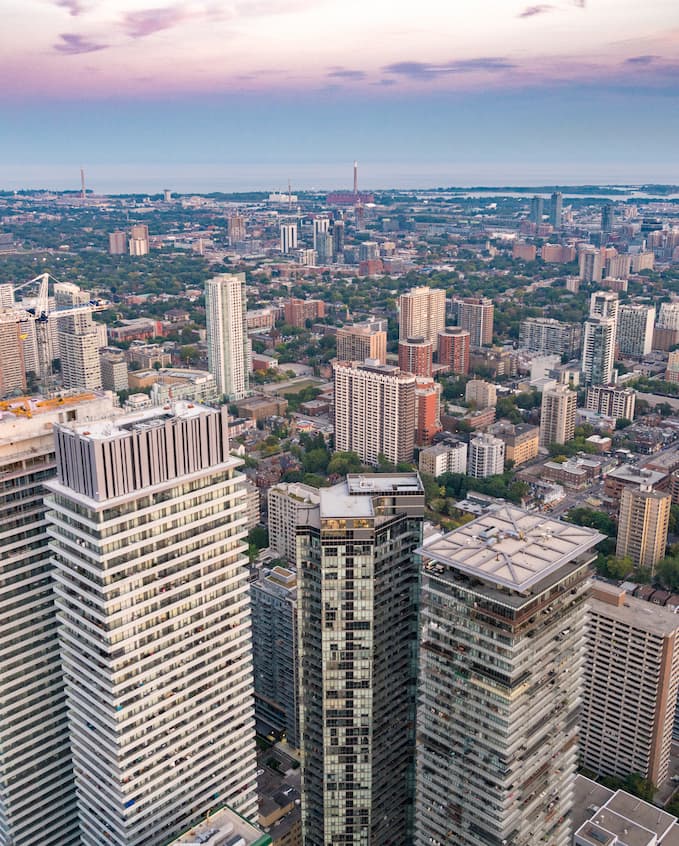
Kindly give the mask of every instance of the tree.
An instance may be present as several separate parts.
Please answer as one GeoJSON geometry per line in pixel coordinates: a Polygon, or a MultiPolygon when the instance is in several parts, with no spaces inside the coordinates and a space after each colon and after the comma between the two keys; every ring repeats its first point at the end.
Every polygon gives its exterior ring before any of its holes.
{"type": "Polygon", "coordinates": [[[362,468],[362,464],[358,454],[352,451],[344,452],[340,451],[333,454],[328,465],[327,469],[328,475],[345,475],[352,473],[360,472],[362,468]]]}
{"type": "Polygon", "coordinates": [[[608,556],[605,560],[606,574],[611,578],[623,580],[630,576],[634,570],[634,561],[629,557],[618,558],[615,556],[608,556]]]}
{"type": "Polygon", "coordinates": [[[317,447],[305,453],[302,459],[303,468],[306,473],[319,474],[323,474],[327,471],[330,458],[330,454],[327,448],[317,447]]]}
{"type": "Polygon", "coordinates": [[[631,425],[632,425],[632,421],[626,418],[617,419],[615,427],[616,431],[622,430],[631,425]]]}
{"type": "Polygon", "coordinates": [[[578,507],[572,509],[566,514],[564,519],[577,525],[596,529],[614,539],[617,533],[617,526],[614,520],[605,513],[584,507],[578,507]]]}
{"type": "Polygon", "coordinates": [[[679,558],[670,555],[663,558],[656,567],[656,574],[657,578],[666,589],[673,591],[679,589],[679,558]]]}

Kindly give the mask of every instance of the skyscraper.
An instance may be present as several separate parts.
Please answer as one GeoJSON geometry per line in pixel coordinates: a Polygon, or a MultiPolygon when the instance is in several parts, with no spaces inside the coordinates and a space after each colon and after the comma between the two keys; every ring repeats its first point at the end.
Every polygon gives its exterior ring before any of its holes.
{"type": "Polygon", "coordinates": [[[295,572],[279,565],[270,570],[261,571],[257,580],[251,583],[253,652],[255,704],[255,711],[258,733],[283,737],[296,749],[299,744],[297,601],[297,581],[295,572]]]}
{"type": "Polygon", "coordinates": [[[16,411],[9,405],[0,416],[0,551],[3,585],[0,595],[0,780],[0,842],[5,846],[76,846],[79,842],[75,787],[71,762],[64,681],[60,662],[52,567],[49,556],[44,483],[56,473],[53,426],[66,419],[85,421],[112,413],[112,400],[106,396],[86,400],[68,397],[61,400],[16,401],[16,411]]]}
{"type": "MultiPolygon", "coordinates": [[[[102,345],[99,330],[100,324],[94,324],[90,311],[57,318],[58,330],[58,344],[63,386],[67,389],[98,390],[102,388],[102,380],[99,350],[102,345]]],[[[89,294],[73,283],[60,283],[55,285],[54,294],[56,309],[70,309],[86,306],[89,302],[89,294]]]]}
{"type": "Polygon", "coordinates": [[[580,354],[581,336],[581,325],[577,323],[567,323],[551,318],[534,317],[523,320],[520,324],[519,348],[538,353],[574,356],[580,354]]]}
{"type": "Polygon", "coordinates": [[[147,224],[135,224],[130,228],[129,249],[130,256],[140,256],[147,255],[150,249],[149,230],[147,224]]]}
{"type": "Polygon", "coordinates": [[[291,564],[295,564],[297,555],[296,546],[296,527],[304,521],[306,512],[317,505],[319,501],[319,492],[317,488],[300,483],[279,483],[270,488],[267,495],[268,517],[269,543],[272,550],[291,564]]]}
{"type": "Polygon", "coordinates": [[[655,307],[641,304],[623,304],[619,306],[616,338],[619,350],[622,355],[628,355],[636,357],[641,357],[650,353],[652,349],[655,317],[655,307]]]}
{"type": "Polygon", "coordinates": [[[421,595],[420,683],[417,728],[417,792],[415,846],[501,844],[571,846],[570,815],[577,760],[577,743],[588,566],[594,558],[592,547],[603,538],[599,533],[506,505],[445,535],[432,535],[421,550],[424,561],[421,595]]]}
{"type": "Polygon", "coordinates": [[[601,317],[612,318],[617,320],[618,316],[619,301],[618,294],[613,291],[607,291],[596,291],[591,294],[590,301],[589,316],[594,317],[601,317]]]}
{"type": "Polygon", "coordinates": [[[592,247],[582,249],[579,255],[579,277],[581,281],[598,283],[602,280],[603,263],[600,251],[592,247]]]}
{"type": "Polygon", "coordinates": [[[355,451],[364,463],[376,464],[379,456],[383,455],[393,464],[412,460],[416,422],[415,401],[416,376],[402,372],[399,368],[368,361],[360,366],[338,361],[334,366],[334,414],[335,448],[340,451],[355,451]]]}
{"type": "Polygon", "coordinates": [[[440,398],[443,387],[431,377],[417,376],[416,380],[415,401],[416,405],[415,420],[416,425],[415,432],[415,444],[420,447],[431,445],[433,436],[441,431],[440,410],[440,398]]]}
{"type": "Polygon", "coordinates": [[[128,241],[126,231],[118,230],[120,231],[115,231],[109,234],[109,254],[114,255],[125,255],[128,251],[128,241]]]}
{"type": "Polygon", "coordinates": [[[551,196],[550,213],[550,222],[556,231],[557,230],[561,229],[562,223],[562,218],[563,196],[561,192],[553,192],[551,196]]]}
{"type": "Polygon", "coordinates": [[[424,501],[424,490],[416,473],[385,475],[349,475],[344,483],[320,490],[320,503],[308,516],[308,522],[298,536],[298,588],[300,643],[301,746],[303,751],[302,808],[305,846],[402,846],[412,841],[414,741],[419,566],[414,552],[421,541],[424,501]]]}
{"type": "Polygon", "coordinates": [[[462,299],[459,303],[459,325],[470,333],[470,344],[472,348],[478,348],[492,343],[493,331],[494,307],[492,300],[486,297],[480,298],[469,297],[462,299]]]}
{"type": "Polygon", "coordinates": [[[245,240],[246,235],[245,216],[238,214],[233,214],[228,217],[228,231],[229,243],[232,248],[236,244],[245,240]]]}
{"type": "Polygon", "coordinates": [[[614,223],[614,208],[612,203],[608,202],[602,206],[601,219],[601,231],[605,234],[609,234],[612,232],[614,223]]]}
{"type": "Polygon", "coordinates": [[[297,225],[296,221],[288,222],[280,223],[280,248],[282,253],[287,254],[297,247],[298,242],[297,233],[297,225]]]}
{"type": "Polygon", "coordinates": [[[615,358],[616,318],[610,317],[595,317],[587,318],[584,324],[582,361],[582,370],[585,385],[607,385],[612,381],[615,358]]]}
{"type": "Polygon", "coordinates": [[[226,412],[178,402],[173,410],[157,409],[90,424],[63,424],[56,428],[58,480],[47,483],[51,541],[55,573],[61,659],[66,687],[82,846],[162,846],[218,805],[227,803],[249,819],[256,813],[254,718],[248,567],[244,554],[244,477],[237,471],[241,461],[230,456],[226,412]]]}
{"type": "Polygon", "coordinates": [[[422,337],[409,337],[399,341],[398,348],[398,359],[399,367],[405,372],[412,373],[418,376],[431,376],[432,372],[433,349],[433,345],[431,341],[422,337]]]}
{"type": "Polygon", "coordinates": [[[403,340],[412,337],[422,337],[434,344],[438,342],[438,333],[444,329],[445,323],[445,304],[446,292],[442,289],[433,289],[427,286],[421,286],[401,295],[399,299],[399,339],[403,340]]]}
{"type": "Polygon", "coordinates": [[[637,567],[647,569],[654,573],[656,565],[665,554],[671,503],[671,496],[669,492],[653,490],[650,486],[642,484],[638,489],[626,485],[621,492],[616,551],[617,558],[630,557],[637,567]]]}
{"type": "Polygon", "coordinates": [[[503,473],[504,469],[505,447],[504,441],[487,433],[479,433],[469,441],[469,453],[467,474],[475,478],[484,478],[503,473]]]}
{"type": "Polygon", "coordinates": [[[538,224],[542,223],[544,214],[544,202],[543,197],[535,196],[531,198],[530,215],[530,219],[533,223],[538,224]]]}
{"type": "Polygon", "coordinates": [[[23,392],[26,388],[26,363],[24,353],[24,342],[21,337],[28,334],[28,328],[31,318],[27,312],[8,308],[0,310],[0,398],[10,394],[23,392]]]}
{"type": "Polygon", "coordinates": [[[453,373],[465,375],[469,372],[470,338],[469,331],[460,327],[447,327],[438,333],[438,363],[448,366],[453,373]]]}
{"type": "Polygon", "coordinates": [[[329,226],[330,220],[326,217],[318,217],[313,219],[313,249],[319,252],[319,241],[321,240],[321,236],[326,236],[329,232],[329,226]]]}
{"type": "Polygon", "coordinates": [[[564,385],[560,385],[543,392],[542,398],[540,420],[540,446],[548,446],[552,443],[562,444],[574,438],[575,430],[575,420],[577,404],[577,393],[564,385]]]}
{"type": "Polygon", "coordinates": [[[336,258],[343,256],[345,237],[345,224],[343,220],[335,220],[333,224],[332,234],[333,240],[333,252],[336,258]]]}
{"type": "Polygon", "coordinates": [[[370,323],[361,323],[338,328],[336,336],[337,342],[337,359],[345,361],[363,361],[368,358],[379,361],[380,364],[386,364],[387,333],[376,324],[370,323]]]}
{"type": "Polygon", "coordinates": [[[622,587],[595,581],[588,606],[583,703],[581,717],[580,745],[582,766],[599,775],[622,777],[636,773],[658,785],[667,778],[672,739],[672,729],[679,685],[679,621],[676,615],[665,609],[626,594],[622,587]]]}
{"type": "Polygon", "coordinates": [[[208,369],[215,377],[220,392],[229,399],[241,399],[246,395],[249,387],[249,369],[246,321],[246,304],[245,273],[232,274],[221,273],[206,282],[206,302],[208,361],[208,369]]]}
{"type": "Polygon", "coordinates": [[[616,419],[633,420],[635,411],[636,393],[633,388],[625,388],[612,385],[592,385],[586,390],[585,409],[616,419]]]}

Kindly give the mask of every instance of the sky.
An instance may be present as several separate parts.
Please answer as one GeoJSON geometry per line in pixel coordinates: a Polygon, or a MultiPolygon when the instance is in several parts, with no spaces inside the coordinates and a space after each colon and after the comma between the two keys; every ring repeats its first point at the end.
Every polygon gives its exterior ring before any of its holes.
{"type": "Polygon", "coordinates": [[[358,158],[361,187],[426,187],[438,185],[679,182],[679,2],[673,0],[441,0],[190,0],[153,5],[152,0],[4,0],[0,38],[0,187],[78,188],[80,166],[85,168],[88,185],[98,191],[155,191],[165,187],[180,191],[270,189],[350,186],[352,161],[358,158]]]}

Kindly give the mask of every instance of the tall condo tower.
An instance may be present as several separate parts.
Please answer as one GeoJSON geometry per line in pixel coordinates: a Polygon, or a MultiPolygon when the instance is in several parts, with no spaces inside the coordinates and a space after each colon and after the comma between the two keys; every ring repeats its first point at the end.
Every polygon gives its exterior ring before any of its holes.
{"type": "Polygon", "coordinates": [[[245,273],[233,274],[221,273],[206,282],[207,339],[208,345],[208,369],[215,377],[220,392],[229,399],[241,399],[246,395],[249,387],[248,347],[247,342],[245,273]]]}
{"type": "Polygon", "coordinates": [[[550,519],[506,505],[446,535],[432,535],[420,551],[424,557],[421,603],[420,677],[417,731],[417,769],[416,846],[493,844],[571,846],[570,817],[577,760],[577,745],[589,564],[594,558],[593,546],[604,537],[592,530],[550,519]]]}
{"type": "Polygon", "coordinates": [[[414,553],[420,542],[424,509],[424,491],[417,473],[386,475],[349,475],[344,483],[320,490],[320,504],[308,512],[307,523],[298,530],[298,590],[300,662],[300,725],[303,760],[302,814],[305,846],[401,846],[412,842],[414,740],[419,564],[414,553]]]}
{"type": "Polygon", "coordinates": [[[438,344],[438,335],[445,327],[445,289],[433,289],[427,286],[421,286],[401,295],[399,299],[399,340],[415,337],[421,337],[434,344],[438,344]]]}
{"type": "Polygon", "coordinates": [[[82,846],[163,846],[215,808],[226,803],[249,819],[256,813],[253,677],[248,567],[244,552],[245,522],[244,477],[237,471],[241,461],[230,456],[226,412],[180,402],[171,410],[157,408],[105,422],[59,425],[56,430],[58,480],[48,483],[51,545],[55,570],[61,661],[65,679],[82,846]]]}

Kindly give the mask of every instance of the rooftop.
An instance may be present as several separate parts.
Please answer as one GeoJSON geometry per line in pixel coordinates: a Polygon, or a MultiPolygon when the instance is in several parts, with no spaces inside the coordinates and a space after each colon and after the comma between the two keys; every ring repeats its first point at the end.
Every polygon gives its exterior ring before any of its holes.
{"type": "Polygon", "coordinates": [[[639,483],[643,482],[652,485],[656,484],[665,477],[666,473],[627,464],[624,464],[619,467],[615,468],[607,473],[607,478],[612,478],[624,482],[628,482],[639,483]]]}
{"type": "Polygon", "coordinates": [[[604,539],[604,535],[593,530],[536,514],[506,504],[447,534],[433,537],[418,551],[430,559],[490,583],[500,585],[515,591],[524,592],[604,539]]]}
{"type": "Polygon", "coordinates": [[[388,495],[424,495],[424,490],[418,474],[414,472],[399,474],[349,474],[345,481],[331,487],[320,489],[320,518],[373,517],[374,513],[372,497],[388,495]]]}
{"type": "Polygon", "coordinates": [[[272,842],[270,837],[229,808],[225,806],[172,842],[167,846],[267,846],[272,842]]]}
{"type": "Polygon", "coordinates": [[[679,629],[679,617],[671,611],[663,607],[626,594],[621,588],[597,580],[593,582],[593,592],[589,600],[589,606],[590,612],[614,619],[632,628],[636,628],[660,636],[670,636],[679,629]],[[616,605],[598,598],[596,593],[609,594],[615,602],[622,592],[622,605],[616,605]]]}
{"type": "Polygon", "coordinates": [[[185,419],[197,417],[205,413],[216,413],[214,409],[195,403],[183,401],[176,401],[169,407],[156,406],[113,418],[84,423],[73,424],[68,426],[81,437],[93,440],[104,440],[124,436],[135,430],[149,429],[163,426],[167,422],[174,419],[185,419]]]}

